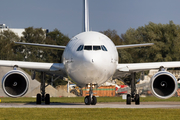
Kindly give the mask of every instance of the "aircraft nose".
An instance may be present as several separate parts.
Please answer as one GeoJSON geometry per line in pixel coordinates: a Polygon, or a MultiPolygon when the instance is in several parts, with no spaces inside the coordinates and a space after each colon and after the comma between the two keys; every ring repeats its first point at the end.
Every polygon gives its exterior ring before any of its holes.
{"type": "Polygon", "coordinates": [[[88,54],[90,55],[85,55],[84,61],[85,59],[86,63],[87,65],[88,63],[88,67],[90,67],[96,69],[100,68],[103,63],[103,60],[100,55],[92,54],[88,54]]]}

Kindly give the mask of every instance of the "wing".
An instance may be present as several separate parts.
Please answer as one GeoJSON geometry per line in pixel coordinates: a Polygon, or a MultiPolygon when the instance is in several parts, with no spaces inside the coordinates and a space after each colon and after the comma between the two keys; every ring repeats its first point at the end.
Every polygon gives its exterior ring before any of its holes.
{"type": "Polygon", "coordinates": [[[66,73],[64,68],[64,64],[62,63],[48,63],[32,62],[28,62],[16,61],[0,60],[0,66],[11,67],[16,67],[29,69],[39,71],[41,71],[49,73],[53,74],[52,73],[61,75],[66,76],[66,73]]]}
{"type": "Polygon", "coordinates": [[[65,46],[52,45],[42,44],[30,43],[16,42],[15,43],[15,44],[26,45],[34,46],[41,47],[49,48],[54,49],[59,49],[63,50],[67,47],[65,46]]]}
{"type": "Polygon", "coordinates": [[[119,45],[115,47],[118,49],[122,49],[129,48],[140,47],[147,46],[151,46],[155,44],[153,43],[146,43],[144,44],[137,44],[123,45],[119,45]]]}
{"type": "Polygon", "coordinates": [[[180,62],[178,61],[176,62],[160,62],[144,63],[134,63],[130,64],[132,63],[128,64],[118,64],[117,69],[113,77],[121,76],[125,74],[127,74],[133,72],[143,71],[153,69],[157,69],[161,67],[168,68],[176,68],[180,67],[180,62]]]}

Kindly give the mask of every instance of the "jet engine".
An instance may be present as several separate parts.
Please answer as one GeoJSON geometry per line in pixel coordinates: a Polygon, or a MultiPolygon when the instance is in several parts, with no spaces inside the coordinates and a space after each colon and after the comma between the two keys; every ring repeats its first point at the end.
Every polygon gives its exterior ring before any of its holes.
{"type": "Polygon", "coordinates": [[[12,70],[8,72],[4,75],[4,76],[2,80],[2,88],[6,95],[10,96],[11,97],[20,97],[24,95],[28,90],[29,86],[29,80],[25,73],[21,71],[17,70],[12,70]]]}
{"type": "Polygon", "coordinates": [[[154,75],[151,79],[150,83],[150,87],[153,94],[155,96],[159,98],[166,99],[171,97],[175,94],[178,87],[178,84],[176,79],[174,75],[169,72],[165,71],[160,71],[154,75]]]}

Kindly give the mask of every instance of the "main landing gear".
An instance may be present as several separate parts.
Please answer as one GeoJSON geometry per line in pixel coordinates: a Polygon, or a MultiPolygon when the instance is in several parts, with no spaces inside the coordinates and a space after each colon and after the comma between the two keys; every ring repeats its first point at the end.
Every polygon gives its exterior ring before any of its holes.
{"type": "Polygon", "coordinates": [[[139,94],[135,94],[137,93],[136,89],[135,80],[136,73],[131,73],[131,94],[127,94],[126,104],[129,105],[132,103],[130,102],[135,102],[136,105],[139,105],[140,103],[140,99],[139,94]]]}
{"type": "Polygon", "coordinates": [[[44,100],[45,104],[50,104],[50,95],[49,94],[45,94],[45,86],[46,88],[45,83],[45,73],[43,72],[41,72],[42,79],[41,80],[41,86],[40,91],[41,89],[41,94],[37,94],[36,99],[36,104],[41,104],[42,100],[43,102],[44,100]]]}
{"type": "Polygon", "coordinates": [[[86,96],[84,100],[84,103],[87,105],[91,105],[89,104],[93,105],[96,105],[97,101],[96,97],[94,96],[93,95],[93,86],[95,85],[90,84],[89,96],[86,96]]]}

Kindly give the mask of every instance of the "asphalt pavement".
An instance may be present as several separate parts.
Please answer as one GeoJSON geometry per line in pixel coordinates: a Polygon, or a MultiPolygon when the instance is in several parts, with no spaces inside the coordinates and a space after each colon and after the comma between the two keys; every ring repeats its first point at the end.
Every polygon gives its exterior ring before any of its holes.
{"type": "Polygon", "coordinates": [[[98,103],[95,105],[86,105],[83,103],[52,103],[49,105],[45,105],[44,103],[40,105],[36,105],[36,103],[0,103],[0,108],[176,108],[180,109],[180,102],[141,102],[141,104],[139,105],[135,105],[134,103],[130,105],[126,105],[126,103],[122,102],[116,102],[112,103],[113,102],[109,103],[98,103]]]}

